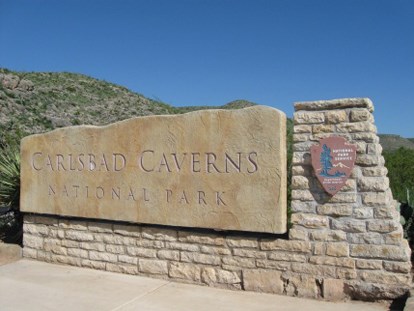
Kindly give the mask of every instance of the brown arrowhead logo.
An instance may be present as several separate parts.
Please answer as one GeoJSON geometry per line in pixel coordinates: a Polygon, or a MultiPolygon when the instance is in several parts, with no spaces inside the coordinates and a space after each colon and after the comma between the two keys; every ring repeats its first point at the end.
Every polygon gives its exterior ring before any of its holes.
{"type": "Polygon", "coordinates": [[[333,136],[319,140],[319,145],[311,145],[311,156],[313,168],[318,179],[325,190],[329,194],[334,195],[343,187],[350,175],[354,166],[356,157],[356,145],[348,143],[346,139],[341,137],[333,136]]]}

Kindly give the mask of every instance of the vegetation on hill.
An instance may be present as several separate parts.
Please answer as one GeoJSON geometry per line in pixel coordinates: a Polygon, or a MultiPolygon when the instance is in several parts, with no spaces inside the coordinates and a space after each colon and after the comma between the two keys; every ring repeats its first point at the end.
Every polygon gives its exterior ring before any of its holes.
{"type": "Polygon", "coordinates": [[[398,149],[402,147],[405,148],[410,149],[414,149],[414,138],[404,138],[398,135],[388,134],[379,134],[380,142],[384,150],[389,151],[397,150],[398,149]]]}

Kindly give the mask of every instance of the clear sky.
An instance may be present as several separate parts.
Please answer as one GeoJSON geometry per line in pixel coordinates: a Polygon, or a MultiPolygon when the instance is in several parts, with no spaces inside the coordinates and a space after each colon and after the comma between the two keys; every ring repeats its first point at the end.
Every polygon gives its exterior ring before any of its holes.
{"type": "Polygon", "coordinates": [[[80,73],[122,85],[145,96],[158,99],[175,106],[192,105],[221,105],[236,99],[244,99],[282,109],[290,117],[293,113],[293,102],[348,97],[370,97],[376,107],[375,116],[379,132],[397,134],[407,137],[414,137],[414,0],[341,0],[267,0],[134,0],[69,0],[0,0],[0,67],[21,71],[66,71],[80,73]]]}

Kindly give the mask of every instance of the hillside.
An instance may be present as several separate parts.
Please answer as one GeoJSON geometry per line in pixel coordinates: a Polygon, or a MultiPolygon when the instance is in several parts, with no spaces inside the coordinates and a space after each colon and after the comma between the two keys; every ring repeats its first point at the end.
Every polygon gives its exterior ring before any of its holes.
{"type": "Polygon", "coordinates": [[[414,149],[414,138],[404,138],[398,135],[388,134],[379,134],[380,142],[384,150],[389,151],[397,150],[401,147],[407,148],[410,149],[414,149]]]}
{"type": "Polygon", "coordinates": [[[103,125],[132,117],[159,114],[176,114],[195,110],[212,108],[229,109],[235,109],[250,106],[255,104],[243,100],[235,101],[219,107],[208,106],[198,107],[175,107],[147,98],[140,94],[130,91],[124,87],[79,74],[69,73],[17,72],[0,68],[0,142],[17,140],[17,138],[28,134],[44,132],[59,127],[84,124],[103,125]]]}

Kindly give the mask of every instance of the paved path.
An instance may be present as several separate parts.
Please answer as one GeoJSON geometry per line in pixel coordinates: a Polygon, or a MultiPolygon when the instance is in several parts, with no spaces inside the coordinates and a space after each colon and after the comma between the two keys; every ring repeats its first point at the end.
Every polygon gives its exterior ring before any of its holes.
{"type": "Polygon", "coordinates": [[[250,292],[225,290],[193,285],[174,283],[168,281],[92,270],[81,268],[57,265],[23,259],[16,262],[0,266],[0,310],[60,310],[89,310],[98,311],[102,310],[121,311],[131,310],[150,311],[260,311],[280,310],[287,311],[327,311],[360,310],[371,311],[388,310],[384,305],[378,304],[357,302],[335,303],[250,292]]]}

